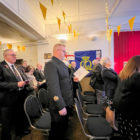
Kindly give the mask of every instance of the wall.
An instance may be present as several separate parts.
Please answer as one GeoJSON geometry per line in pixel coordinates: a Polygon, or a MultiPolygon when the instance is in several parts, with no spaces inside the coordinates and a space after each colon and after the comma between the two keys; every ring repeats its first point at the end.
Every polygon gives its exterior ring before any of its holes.
{"type": "MultiPolygon", "coordinates": [[[[18,23],[19,20],[21,20],[30,26],[30,28],[34,29],[41,37],[45,37],[45,24],[40,8],[39,1],[37,0],[0,0],[0,5],[4,4],[2,5],[5,5],[1,7],[3,7],[6,6],[10,11],[7,10],[8,14],[7,16],[11,14],[12,13],[16,15],[16,16],[20,18],[18,19],[17,17],[16,21],[13,21],[18,23]]],[[[2,11],[2,13],[6,14],[3,12],[6,10],[2,11]]],[[[15,16],[14,18],[16,18],[15,16]]]]}
{"type": "MultiPolygon", "coordinates": [[[[74,54],[75,51],[93,50],[102,50],[102,56],[109,56],[109,52],[108,41],[106,40],[106,36],[104,35],[105,36],[98,37],[95,41],[91,41],[86,38],[82,37],[79,38],[79,40],[74,40],[66,41],[65,43],[67,52],[69,53],[67,54],[74,54]]],[[[48,60],[44,60],[44,53],[52,53],[53,47],[55,43],[59,42],[59,41],[53,38],[48,38],[48,44],[44,45],[38,46],[38,61],[44,65],[44,63],[48,60]]],[[[112,62],[114,61],[113,57],[114,59],[113,45],[113,41],[112,39],[111,46],[111,57],[110,55],[112,62]]]]}
{"type": "MultiPolygon", "coordinates": [[[[16,51],[17,57],[17,59],[23,59],[27,60],[27,62],[28,64],[34,66],[35,68],[38,61],[36,60],[38,59],[37,52],[37,47],[35,46],[29,46],[31,47],[26,47],[26,51],[24,53],[23,51],[17,52],[18,51],[14,48],[16,47],[13,47],[13,50],[16,51]]],[[[4,50],[0,49],[0,61],[4,60],[3,59],[3,51],[4,50]]],[[[3,45],[2,48],[4,47],[3,45]]]]}

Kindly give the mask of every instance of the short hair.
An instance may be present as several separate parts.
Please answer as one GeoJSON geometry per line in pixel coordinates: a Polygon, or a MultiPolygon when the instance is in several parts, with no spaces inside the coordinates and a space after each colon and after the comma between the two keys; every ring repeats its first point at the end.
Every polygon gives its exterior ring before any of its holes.
{"type": "Polygon", "coordinates": [[[55,44],[53,48],[53,52],[59,49],[57,48],[60,46],[66,47],[65,46],[65,45],[60,43],[56,43],[58,44],[55,44]]]}
{"type": "Polygon", "coordinates": [[[101,58],[100,63],[103,67],[104,66],[106,65],[109,60],[110,62],[110,58],[108,57],[104,57],[102,58],[101,58]]]}
{"type": "Polygon", "coordinates": [[[25,70],[25,72],[30,72],[31,69],[35,69],[33,68],[35,67],[28,65],[25,70]]]}
{"type": "Polygon", "coordinates": [[[3,56],[5,56],[9,53],[7,52],[14,51],[11,49],[6,49],[5,51],[4,49],[3,56]]]}

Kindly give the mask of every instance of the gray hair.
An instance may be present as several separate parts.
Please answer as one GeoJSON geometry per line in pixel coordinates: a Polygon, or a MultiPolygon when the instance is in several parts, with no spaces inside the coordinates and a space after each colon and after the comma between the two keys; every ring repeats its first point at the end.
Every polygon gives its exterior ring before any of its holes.
{"type": "Polygon", "coordinates": [[[4,49],[3,56],[5,57],[8,53],[9,52],[14,50],[11,49],[6,49],[5,51],[4,49]]]}
{"type": "Polygon", "coordinates": [[[104,66],[108,63],[109,60],[110,62],[110,58],[108,57],[104,57],[102,58],[101,58],[100,63],[103,67],[104,66]]]}

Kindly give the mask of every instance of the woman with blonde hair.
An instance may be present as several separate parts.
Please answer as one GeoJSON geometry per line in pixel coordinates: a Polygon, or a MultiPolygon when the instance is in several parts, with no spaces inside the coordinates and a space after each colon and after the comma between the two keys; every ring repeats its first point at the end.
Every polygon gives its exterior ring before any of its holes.
{"type": "Polygon", "coordinates": [[[140,140],[140,112],[139,114],[140,108],[140,54],[139,56],[135,56],[130,59],[120,73],[119,76],[118,86],[113,100],[113,105],[118,115],[118,129],[120,133],[123,138],[123,140],[125,139],[129,140],[140,140]]]}

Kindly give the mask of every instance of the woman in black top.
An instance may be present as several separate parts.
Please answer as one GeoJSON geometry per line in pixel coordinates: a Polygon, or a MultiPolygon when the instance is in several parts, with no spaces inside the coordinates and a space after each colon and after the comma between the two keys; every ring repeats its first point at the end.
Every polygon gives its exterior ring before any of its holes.
{"type": "Polygon", "coordinates": [[[123,139],[132,140],[140,140],[140,117],[139,113],[140,109],[140,56],[134,56],[129,60],[121,72],[120,71],[118,85],[115,95],[115,96],[113,100],[113,105],[118,115],[118,129],[123,138],[123,139]]]}

